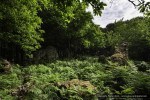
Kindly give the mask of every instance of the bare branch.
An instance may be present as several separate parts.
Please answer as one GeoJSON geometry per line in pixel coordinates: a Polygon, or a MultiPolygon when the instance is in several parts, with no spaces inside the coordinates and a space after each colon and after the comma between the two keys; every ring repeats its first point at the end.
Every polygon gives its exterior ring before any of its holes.
{"type": "Polygon", "coordinates": [[[134,6],[139,6],[133,2],[135,1],[129,0],[127,1],[131,2],[134,6]]]}
{"type": "Polygon", "coordinates": [[[138,0],[139,3],[137,4],[132,0],[127,0],[130,2],[136,7],[142,5],[144,5],[145,1],[143,0],[138,0]]]}

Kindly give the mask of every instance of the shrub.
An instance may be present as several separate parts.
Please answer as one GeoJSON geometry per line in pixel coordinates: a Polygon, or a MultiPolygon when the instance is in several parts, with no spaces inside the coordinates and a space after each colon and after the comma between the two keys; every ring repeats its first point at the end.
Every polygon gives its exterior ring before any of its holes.
{"type": "Polygon", "coordinates": [[[95,96],[97,91],[96,88],[97,87],[95,87],[88,81],[84,81],[76,79],[71,79],[73,80],[63,82],[59,82],[55,85],[59,88],[59,91],[58,91],[60,95],[61,99],[65,99],[72,100],[76,98],[77,100],[82,99],[86,99],[91,100],[95,96]]]}
{"type": "Polygon", "coordinates": [[[138,67],[138,71],[146,72],[146,71],[150,69],[150,65],[147,63],[143,61],[142,62],[138,61],[140,62],[135,62],[136,64],[137,69],[138,67]]]}
{"type": "Polygon", "coordinates": [[[73,59],[75,60],[58,61],[44,65],[43,64],[35,65],[31,65],[24,68],[22,68],[18,65],[14,65],[13,68],[12,73],[1,73],[0,76],[0,99],[4,100],[8,100],[22,99],[29,100],[27,99],[42,100],[61,100],[59,99],[68,100],[89,100],[98,99],[98,96],[108,94],[148,94],[150,89],[149,87],[150,82],[149,73],[147,72],[139,72],[132,61],[128,61],[128,65],[121,66],[116,63],[114,63],[110,61],[106,64],[102,64],[95,60],[81,60],[73,59]]]}
{"type": "Polygon", "coordinates": [[[105,63],[103,64],[107,63],[107,59],[104,55],[100,55],[98,59],[98,61],[101,63],[105,63]]]}
{"type": "Polygon", "coordinates": [[[17,98],[17,95],[13,95],[13,92],[16,91],[17,91],[18,85],[19,87],[22,83],[23,79],[22,80],[21,70],[18,65],[13,65],[12,68],[13,68],[13,72],[9,73],[0,73],[0,99],[5,100],[13,100],[17,98]]]}
{"type": "Polygon", "coordinates": [[[150,93],[150,79],[149,74],[144,73],[142,72],[138,72],[140,73],[136,73],[134,77],[135,77],[131,85],[130,86],[134,88],[134,90],[135,94],[146,95],[148,96],[150,93]]]}

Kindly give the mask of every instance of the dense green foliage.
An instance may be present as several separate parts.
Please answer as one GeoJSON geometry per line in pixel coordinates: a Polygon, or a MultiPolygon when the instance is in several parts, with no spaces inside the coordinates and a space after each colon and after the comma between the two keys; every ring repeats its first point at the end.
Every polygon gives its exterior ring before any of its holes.
{"type": "MultiPolygon", "coordinates": [[[[0,61],[0,100],[73,100],[96,100],[101,99],[102,96],[107,95],[140,95],[149,96],[150,92],[150,66],[149,62],[150,58],[150,17],[150,2],[146,2],[143,0],[138,0],[139,4],[137,5],[133,1],[129,0],[130,2],[139,7],[140,12],[145,13],[146,17],[140,17],[125,21],[120,20],[120,21],[110,24],[104,29],[100,28],[100,26],[96,25],[92,22],[93,17],[92,13],[85,11],[90,4],[93,8],[94,15],[101,15],[103,8],[107,5],[99,0],[0,0],[0,58],[8,59],[0,61]],[[23,61],[32,64],[24,67],[13,63],[23,61]],[[124,51],[118,50],[123,42],[128,44],[124,51]],[[34,55],[33,59],[26,58],[26,55],[32,57],[32,52],[34,55]],[[97,56],[95,57],[86,57],[85,54],[97,56]],[[55,60],[59,58],[73,58],[68,60],[63,59],[55,60]],[[41,63],[43,64],[33,65],[33,62],[41,63]],[[140,61],[131,61],[130,58],[134,59],[140,61]],[[129,60],[128,57],[128,52],[129,54],[129,60]]],[[[130,98],[126,97],[125,100],[131,100],[130,98]]],[[[111,97],[107,97],[107,99],[111,99],[111,97]]]]}
{"type": "MultiPolygon", "coordinates": [[[[46,42],[42,43],[42,47],[49,45],[55,46],[59,49],[63,49],[65,48],[77,51],[81,48],[86,48],[92,46],[92,47],[103,46],[105,45],[104,40],[102,33],[99,29],[98,26],[94,25],[92,21],[92,15],[88,12],[85,11],[88,6],[90,5],[94,8],[93,9],[94,14],[99,15],[101,15],[102,11],[106,5],[105,3],[100,1],[101,0],[65,0],[61,1],[57,0],[19,0],[20,1],[15,0],[7,1],[1,0],[0,3],[0,40],[13,43],[19,46],[25,53],[26,54],[31,54],[33,50],[34,51],[40,48],[41,45],[40,45],[43,40],[46,42]],[[41,34],[45,32],[44,36],[41,34]],[[64,45],[64,47],[60,46],[64,45]]],[[[139,5],[139,9],[145,9],[141,11],[144,11],[149,12],[149,2],[144,2],[142,3],[138,2],[142,5],[139,5]]]]}
{"type": "MultiPolygon", "coordinates": [[[[40,100],[46,100],[51,99],[60,100],[64,99],[75,100],[73,99],[79,100],[83,100],[81,99],[87,100],[87,98],[90,100],[95,99],[103,95],[112,94],[116,94],[120,95],[125,94],[133,94],[148,95],[150,92],[150,86],[149,68],[144,71],[138,71],[138,69],[136,66],[141,66],[142,68],[142,63],[141,61],[141,65],[139,65],[139,61],[137,65],[132,62],[130,61],[128,62],[128,66],[119,66],[115,63],[110,62],[107,64],[103,64],[99,63],[97,58],[87,57],[85,57],[79,60],[72,60],[56,61],[56,62],[44,65],[40,64],[41,65],[33,65],[23,68],[17,65],[12,66],[13,70],[12,73],[1,73],[0,78],[0,89],[0,98],[3,100],[7,100],[9,97],[9,100],[20,99],[31,99],[29,98],[40,100]]],[[[148,63],[147,66],[150,66],[148,63]]]]}
{"type": "MultiPolygon", "coordinates": [[[[43,40],[41,37],[41,33],[43,33],[43,31],[39,28],[41,27],[40,25],[42,22],[41,18],[37,16],[38,10],[40,10],[40,5],[39,5],[37,0],[27,0],[29,1],[22,0],[16,1],[18,0],[10,0],[6,1],[2,0],[0,2],[0,24],[1,22],[0,31],[0,37],[1,41],[2,39],[9,42],[14,43],[21,46],[22,49],[27,52],[27,53],[36,49],[40,47],[39,41],[43,40]]],[[[43,4],[43,1],[41,1],[39,2],[43,4]]]]}
{"type": "MultiPolygon", "coordinates": [[[[43,48],[44,47],[51,46],[51,45],[55,47],[61,52],[66,53],[64,52],[68,51],[72,53],[72,55],[82,50],[82,52],[84,48],[88,48],[97,46],[100,47],[104,46],[103,38],[103,34],[99,28],[99,26],[95,25],[92,21],[92,15],[90,12],[86,12],[87,5],[83,2],[84,3],[75,2],[71,4],[71,5],[65,8],[60,8],[60,6],[56,5],[49,7],[49,9],[46,9],[39,13],[39,16],[42,18],[43,22],[42,27],[41,27],[45,32],[45,34],[43,34],[44,42],[41,44],[43,48]]],[[[66,56],[63,54],[59,56],[66,56]]],[[[69,57],[69,54],[65,54],[68,55],[69,57]]]]}
{"type": "Polygon", "coordinates": [[[121,21],[121,20],[115,23],[107,25],[106,30],[104,31],[108,31],[106,33],[106,37],[107,45],[110,45],[114,47],[126,42],[127,44],[128,42],[129,55],[130,57],[135,59],[138,60],[143,60],[148,61],[150,59],[149,57],[149,53],[148,53],[150,49],[150,31],[149,33],[150,25],[149,21],[150,22],[149,18],[138,17],[130,20],[125,21],[121,21]]]}
{"type": "MultiPolygon", "coordinates": [[[[66,27],[66,24],[70,23],[71,20],[75,18],[74,13],[73,11],[77,9],[73,9],[78,5],[81,5],[82,8],[83,4],[87,6],[89,4],[91,4],[94,9],[95,14],[101,14],[101,11],[105,5],[104,3],[99,1],[100,0],[83,0],[81,3],[79,0],[67,1],[69,0],[64,1],[48,0],[18,0],[20,1],[14,0],[6,0],[8,1],[1,0],[0,3],[0,39],[5,41],[14,43],[20,46],[21,49],[25,51],[26,54],[30,54],[33,50],[34,51],[40,47],[40,42],[44,40],[43,39],[41,36],[44,31],[45,30],[41,30],[42,18],[37,14],[43,10],[47,9],[51,11],[53,10],[53,12],[48,12],[52,14],[48,20],[54,18],[57,13],[60,18],[60,20],[56,19],[53,19],[54,22],[59,23],[59,25],[62,25],[62,27],[66,27]]],[[[85,6],[84,9],[85,11],[85,6]]],[[[43,19],[46,20],[48,19],[43,19]]]]}

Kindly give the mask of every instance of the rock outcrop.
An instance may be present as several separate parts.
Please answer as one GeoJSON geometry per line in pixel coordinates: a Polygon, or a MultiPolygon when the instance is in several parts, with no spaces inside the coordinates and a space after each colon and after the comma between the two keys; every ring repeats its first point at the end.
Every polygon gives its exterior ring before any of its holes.
{"type": "Polygon", "coordinates": [[[58,53],[56,49],[57,48],[52,47],[54,46],[50,46],[44,49],[41,49],[35,52],[34,55],[33,59],[35,63],[46,62],[48,62],[58,59],[58,53]]]}

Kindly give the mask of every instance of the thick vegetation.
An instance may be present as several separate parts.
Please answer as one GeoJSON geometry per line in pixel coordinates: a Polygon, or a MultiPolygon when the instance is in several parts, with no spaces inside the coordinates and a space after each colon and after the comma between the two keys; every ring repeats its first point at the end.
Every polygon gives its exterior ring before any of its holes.
{"type": "MultiPolygon", "coordinates": [[[[113,63],[109,60],[107,64],[103,64],[99,63],[97,58],[88,57],[84,57],[80,60],[76,59],[72,60],[56,61],[56,62],[44,65],[42,64],[37,65],[33,65],[23,68],[21,66],[17,65],[13,65],[12,68],[12,72],[0,74],[0,97],[2,100],[6,100],[23,99],[28,100],[32,97],[32,100],[36,99],[41,100],[46,100],[50,99],[59,100],[80,100],[84,99],[85,100],[90,99],[88,100],[96,99],[102,96],[102,95],[115,94],[121,95],[130,94],[137,94],[144,95],[148,96],[150,92],[150,79],[149,75],[150,65],[144,62],[136,62],[128,61],[128,65],[124,66],[120,66],[116,63],[113,63]],[[141,70],[141,68],[144,69],[145,66],[145,70],[141,70]]],[[[1,66],[1,70],[3,68],[2,64],[1,66]]]]}
{"type": "Polygon", "coordinates": [[[0,0],[0,100],[85,100],[112,99],[112,97],[107,95],[118,96],[125,100],[140,99],[134,96],[140,95],[142,99],[148,98],[150,91],[150,53],[149,55],[150,47],[150,2],[146,2],[143,0],[139,0],[136,2],[129,0],[133,5],[138,7],[140,11],[144,13],[146,16],[136,18],[126,21],[121,20],[117,22],[110,24],[104,29],[92,22],[93,16],[91,12],[87,12],[86,10],[89,5],[93,7],[93,13],[96,15],[101,15],[103,8],[107,5],[99,0],[0,0]],[[133,96],[135,98],[129,98],[133,96]]]}
{"type": "MultiPolygon", "coordinates": [[[[41,37],[42,33],[46,30],[42,30],[41,27],[42,22],[43,22],[42,17],[40,17],[39,12],[41,12],[44,10],[52,14],[53,17],[52,16],[49,20],[50,23],[51,18],[53,18],[53,22],[54,20],[56,22],[52,24],[58,23],[62,28],[67,27],[67,23],[68,25],[75,17],[75,11],[78,7],[79,4],[81,8],[82,7],[87,7],[89,3],[90,4],[93,6],[95,14],[101,14],[101,11],[105,5],[104,3],[99,1],[100,0],[84,0],[81,2],[78,0],[71,0],[73,1],[67,0],[62,1],[56,0],[10,0],[4,1],[6,0],[1,0],[0,3],[0,24],[1,22],[0,29],[0,39],[9,42],[14,43],[20,46],[20,48],[26,52],[26,54],[31,54],[32,51],[34,51],[40,47],[40,42],[43,41],[43,38],[41,37]]],[[[50,17],[43,19],[46,20],[50,17]]],[[[46,17],[48,16],[43,16],[46,17]]]]}
{"type": "Polygon", "coordinates": [[[129,57],[135,60],[140,60],[149,61],[150,57],[148,51],[149,53],[150,47],[150,43],[149,45],[150,37],[150,31],[149,33],[150,27],[150,19],[148,18],[138,17],[127,21],[121,21],[121,20],[115,23],[107,25],[106,30],[105,28],[106,35],[107,45],[110,45],[114,47],[116,46],[117,48],[120,44],[125,43],[126,43],[128,47],[129,57]]]}

